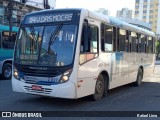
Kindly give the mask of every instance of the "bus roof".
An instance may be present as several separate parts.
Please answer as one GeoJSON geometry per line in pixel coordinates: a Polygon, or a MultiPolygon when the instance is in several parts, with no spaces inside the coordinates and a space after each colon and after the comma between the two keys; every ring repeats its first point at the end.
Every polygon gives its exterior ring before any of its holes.
{"type": "Polygon", "coordinates": [[[94,12],[84,9],[82,9],[80,10],[87,11],[88,11],[88,16],[90,17],[98,20],[113,26],[126,30],[128,30],[136,32],[143,34],[145,34],[149,35],[153,37],[155,37],[155,36],[154,32],[148,30],[134,25],[128,23],[117,18],[109,16],[104,15],[94,12]]]}
{"type": "MultiPolygon", "coordinates": [[[[109,16],[104,15],[94,12],[88,10],[89,17],[93,18],[92,17],[97,19],[98,20],[110,25],[120,28],[126,30],[128,30],[136,32],[143,34],[145,34],[149,35],[153,37],[155,37],[155,36],[154,32],[148,30],[134,25],[128,23],[117,18],[109,16]]],[[[83,10],[85,10],[84,8],[83,10]]]]}
{"type": "Polygon", "coordinates": [[[110,22],[108,23],[114,26],[118,27],[122,29],[129,30],[143,34],[146,34],[154,37],[155,36],[154,32],[152,32],[143,28],[141,28],[137,26],[133,25],[123,21],[113,17],[109,17],[110,22]]]}

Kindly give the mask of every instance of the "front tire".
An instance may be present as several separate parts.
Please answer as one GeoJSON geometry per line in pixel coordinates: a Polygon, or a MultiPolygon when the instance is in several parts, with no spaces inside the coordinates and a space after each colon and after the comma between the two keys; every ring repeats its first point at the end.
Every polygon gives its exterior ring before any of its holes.
{"type": "Polygon", "coordinates": [[[7,80],[10,79],[11,79],[12,73],[12,65],[9,63],[5,63],[3,66],[2,71],[2,75],[3,79],[7,80]]]}
{"type": "Polygon", "coordinates": [[[104,76],[101,74],[100,76],[99,74],[97,81],[96,80],[95,91],[93,95],[92,94],[92,99],[96,101],[101,99],[102,98],[104,94],[105,88],[104,76]]]}

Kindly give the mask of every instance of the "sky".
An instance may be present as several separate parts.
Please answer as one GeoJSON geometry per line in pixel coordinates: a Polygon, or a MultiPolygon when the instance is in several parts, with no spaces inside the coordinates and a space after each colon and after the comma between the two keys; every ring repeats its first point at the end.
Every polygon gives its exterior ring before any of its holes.
{"type": "MultiPolygon", "coordinates": [[[[109,10],[110,11],[110,15],[112,16],[116,16],[116,12],[117,10],[121,10],[123,8],[128,8],[133,10],[134,11],[135,4],[135,0],[56,0],[56,8],[86,8],[92,11],[97,10],[99,9],[97,8],[104,8],[109,10]]],[[[53,2],[50,2],[50,3],[51,4],[53,2]]],[[[52,1],[53,0],[49,0],[51,1],[52,1]]]]}
{"type": "MultiPolygon", "coordinates": [[[[88,9],[92,11],[98,10],[98,8],[104,8],[109,10],[110,11],[110,15],[112,16],[116,16],[116,12],[117,10],[121,10],[123,8],[128,8],[133,10],[134,12],[135,0],[48,0],[50,5],[53,7],[55,6],[54,1],[56,1],[56,7],[54,8],[84,8],[88,9]]],[[[26,1],[31,1],[30,3],[32,3],[32,1],[42,3],[43,3],[43,0],[28,0],[26,1]]],[[[14,1],[18,1],[20,0],[16,0],[14,1]]]]}

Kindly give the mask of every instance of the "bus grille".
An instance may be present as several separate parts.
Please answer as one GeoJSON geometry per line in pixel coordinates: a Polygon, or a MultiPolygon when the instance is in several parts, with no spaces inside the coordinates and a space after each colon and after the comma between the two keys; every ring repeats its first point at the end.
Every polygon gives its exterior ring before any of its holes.
{"type": "Polygon", "coordinates": [[[54,71],[47,71],[33,70],[21,69],[21,73],[25,75],[32,76],[47,77],[45,76],[50,77],[55,77],[61,75],[61,73],[57,71],[52,72],[54,71]]]}
{"type": "Polygon", "coordinates": [[[36,93],[50,94],[52,91],[52,89],[47,88],[43,88],[40,90],[33,90],[32,87],[28,86],[24,86],[24,89],[29,92],[36,93]]]}

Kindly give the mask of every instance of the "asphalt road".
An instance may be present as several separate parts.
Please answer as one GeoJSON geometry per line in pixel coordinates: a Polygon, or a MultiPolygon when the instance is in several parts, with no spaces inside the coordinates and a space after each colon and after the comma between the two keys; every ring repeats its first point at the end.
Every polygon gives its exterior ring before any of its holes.
{"type": "MultiPolygon", "coordinates": [[[[154,75],[143,80],[144,81],[141,87],[135,87],[132,85],[126,85],[109,91],[108,96],[99,101],[94,101],[94,102],[89,99],[89,97],[85,97],[80,99],[74,100],[63,99],[55,98],[51,98],[21,93],[12,92],[11,84],[11,80],[0,80],[0,111],[82,111],[80,112],[87,111],[160,111],[160,67],[158,64],[156,67],[155,73],[154,75]]],[[[80,120],[86,119],[90,119],[90,118],[79,117],[80,120]]],[[[61,119],[59,118],[54,118],[54,120],[57,119],[61,119]]],[[[66,117],[68,118],[64,118],[69,120],[70,118],[66,117]]],[[[110,120],[114,119],[115,118],[110,118],[110,120]]],[[[95,117],[91,119],[97,119],[95,117]]],[[[102,117],[99,119],[103,119],[102,117]]]]}

